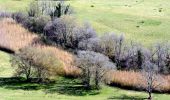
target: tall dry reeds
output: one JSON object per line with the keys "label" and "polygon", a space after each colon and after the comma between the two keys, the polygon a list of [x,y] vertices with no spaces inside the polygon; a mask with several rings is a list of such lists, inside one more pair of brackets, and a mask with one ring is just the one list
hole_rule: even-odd
{"label": "tall dry reeds", "polygon": [[[107,78],[108,76],[106,83],[107,81],[107,84],[111,85],[115,85],[126,88],[131,89],[143,90],[147,88],[147,83],[145,78],[143,74],[144,73],[132,71],[111,71],[110,73],[109,71]],[[170,75],[156,75],[157,79],[154,81],[153,86],[153,91],[162,92],[170,92]]]}
{"label": "tall dry reeds", "polygon": [[0,46],[14,51],[15,52],[22,48],[31,44],[35,38],[38,38],[38,36],[29,32],[29,31],[25,29],[18,24],[13,20],[9,18],[5,19],[3,19],[0,23]]}

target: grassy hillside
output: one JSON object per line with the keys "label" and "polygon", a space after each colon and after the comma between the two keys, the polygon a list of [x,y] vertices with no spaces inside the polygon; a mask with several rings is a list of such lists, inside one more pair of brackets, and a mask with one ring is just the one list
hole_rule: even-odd
{"label": "grassy hillside", "polygon": [[[169,0],[138,0],[86,0],[76,0],[68,2],[74,7],[75,11],[75,15],[81,20],[90,22],[100,34],[104,34],[106,32],[124,33],[127,39],[130,40],[134,40],[148,46],[149,45],[156,42],[165,41],[169,39],[170,37],[169,33],[170,19],[170,5]],[[28,5],[31,0],[0,0],[0,5],[1,9],[6,9],[12,11],[25,10],[21,8],[25,8]],[[90,7],[93,5],[95,7]]]}
{"label": "grassy hillside", "polygon": [[[10,55],[0,51],[0,92],[1,100],[23,100],[24,97],[24,100],[57,100],[81,100],[95,100],[93,99],[101,100],[112,99],[116,100],[120,100],[124,98],[129,98],[129,100],[134,99],[140,99],[146,97],[147,95],[146,93],[133,91],[118,89],[120,88],[116,88],[105,86],[103,86],[103,89],[99,91],[94,91],[96,90],[90,91],[85,90],[79,85],[78,84],[78,80],[76,79],[68,79],[60,77],[58,78],[56,83],[46,85],[44,84],[29,83],[25,83],[21,81],[20,82],[18,81],[23,79],[21,79],[11,78],[13,70],[10,66],[10,61],[9,63],[10,57]],[[154,94],[154,100],[167,100],[170,96],[166,94]]]}
{"label": "grassy hillside", "polygon": [[[75,8],[77,12],[77,16],[82,19],[84,20],[85,19],[93,23],[94,26],[98,32],[102,33],[110,31],[118,33],[124,33],[127,39],[136,41],[146,45],[149,45],[155,42],[165,41],[169,39],[170,37],[169,33],[170,19],[169,14],[170,16],[170,5],[169,0],[163,0],[165,1],[159,0],[108,0],[92,0],[89,2],[91,0],[89,0],[82,0],[78,2],[78,1],[72,4]],[[94,8],[89,6],[94,5]]]}
{"label": "grassy hillside", "polygon": [[0,0],[0,9],[1,9],[9,11],[21,11],[25,9],[22,9],[28,6],[28,4],[33,0]]}

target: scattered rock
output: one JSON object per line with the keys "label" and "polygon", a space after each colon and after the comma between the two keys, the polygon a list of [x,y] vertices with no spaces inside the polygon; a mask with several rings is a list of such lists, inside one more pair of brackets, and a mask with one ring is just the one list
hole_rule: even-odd
{"label": "scattered rock", "polygon": [[141,27],[137,25],[136,27],[138,28]]}

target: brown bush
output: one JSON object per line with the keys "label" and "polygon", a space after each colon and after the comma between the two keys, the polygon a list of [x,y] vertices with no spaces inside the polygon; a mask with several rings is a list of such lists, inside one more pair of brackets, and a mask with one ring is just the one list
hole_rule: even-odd
{"label": "brown bush", "polygon": [[27,78],[27,81],[30,78],[35,77],[41,80],[49,79],[50,78],[56,75],[62,75],[64,72],[63,64],[61,62],[57,57],[53,51],[51,50],[46,50],[39,48],[31,46],[24,48],[20,50],[20,51],[15,54],[17,56],[12,59],[13,65],[15,65],[16,69],[16,73],[14,74],[21,76],[19,75],[25,74]]}

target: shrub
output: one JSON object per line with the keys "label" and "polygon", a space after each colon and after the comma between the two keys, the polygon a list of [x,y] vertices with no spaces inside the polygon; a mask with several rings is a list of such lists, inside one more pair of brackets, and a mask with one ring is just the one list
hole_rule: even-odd
{"label": "shrub", "polygon": [[21,23],[22,23],[27,19],[27,15],[23,13],[19,12],[15,12],[17,13],[14,13],[13,12],[12,17],[16,22]]}
{"label": "shrub", "polygon": [[28,47],[23,49],[15,55],[15,57],[11,60],[13,67],[15,67],[16,68],[15,75],[20,76],[25,75],[27,80],[34,77],[38,78],[39,81],[44,81],[46,79],[50,78],[55,75],[60,74],[63,72],[63,67],[62,63],[58,60],[54,54],[54,52],[50,51],[45,51],[40,48]]}
{"label": "shrub", "polygon": [[46,16],[39,16],[37,19],[36,17],[35,24],[34,32],[39,33],[43,33],[44,28],[49,21],[51,20],[50,17]]}
{"label": "shrub", "polygon": [[63,17],[55,19],[54,21],[48,23],[44,29],[45,30],[45,34],[47,38],[62,46],[62,47],[76,49],[78,48],[78,43],[79,45],[80,41],[87,40],[87,39],[95,37],[96,35],[95,31],[89,26],[87,25],[82,26],[78,26],[78,24],[76,22],[75,18],[74,18],[70,16],[63,16]]}
{"label": "shrub", "polygon": [[76,62],[77,66],[82,70],[82,77],[83,81],[88,89],[89,87],[90,89],[91,83],[92,82],[94,82],[96,88],[99,89],[100,85],[99,84],[103,79],[105,74],[111,69],[115,68],[114,64],[110,62],[109,58],[103,55],[103,54],[92,52],[94,51],[79,51],[78,54],[78,58],[77,56]]}
{"label": "shrub", "polygon": [[81,41],[78,46],[79,49],[82,50],[87,50],[101,53],[103,52],[103,48],[101,46],[101,39],[97,37],[93,38],[91,38],[87,40]]}
{"label": "shrub", "polygon": [[23,26],[30,31],[32,31],[32,33],[35,29],[36,23],[35,22],[36,18],[32,17],[27,17],[23,23]]}
{"label": "shrub", "polygon": [[33,63],[33,55],[27,55],[31,53],[32,52],[28,49],[23,49],[25,50],[21,50],[18,54],[17,52],[14,57],[13,55],[11,61],[12,67],[16,68],[15,69],[15,74],[13,75],[17,76],[21,76],[24,75],[25,76],[27,81],[31,78]]}
{"label": "shrub", "polygon": [[46,16],[40,16],[38,17],[27,17],[27,18],[24,22],[24,24],[23,22],[24,27],[33,32],[38,33],[43,33],[44,28],[47,23],[51,20],[50,17]]}
{"label": "shrub", "polygon": [[54,54],[54,52],[50,51],[45,51],[40,49],[42,48],[33,48],[32,52],[35,54],[33,54],[34,56],[34,60],[33,58],[34,64],[34,68],[36,73],[35,74],[38,79],[40,79],[40,81],[45,79],[48,78],[49,78],[56,75],[62,74],[64,69],[63,70],[63,66],[62,64]]}

